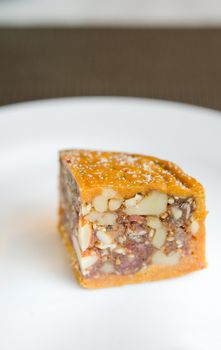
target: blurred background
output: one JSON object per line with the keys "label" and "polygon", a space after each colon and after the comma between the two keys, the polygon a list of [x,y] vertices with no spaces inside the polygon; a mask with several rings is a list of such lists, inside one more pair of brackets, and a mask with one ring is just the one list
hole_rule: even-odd
{"label": "blurred background", "polygon": [[114,0],[110,1],[88,0],[0,0],[0,106],[16,102],[66,96],[96,96],[100,95],[123,96],[135,96],[185,102],[221,110],[221,0]]}

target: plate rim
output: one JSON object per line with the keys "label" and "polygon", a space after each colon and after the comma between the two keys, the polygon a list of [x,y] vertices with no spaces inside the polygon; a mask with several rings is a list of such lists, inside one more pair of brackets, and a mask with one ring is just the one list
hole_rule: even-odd
{"label": "plate rim", "polygon": [[11,113],[17,110],[27,109],[37,107],[35,108],[44,107],[49,108],[55,104],[57,105],[77,103],[102,103],[106,104],[110,103],[117,104],[125,104],[123,103],[135,104],[139,103],[143,105],[147,105],[158,108],[164,106],[171,109],[176,110],[176,109],[189,111],[193,113],[197,113],[201,112],[204,116],[210,114],[210,118],[212,117],[221,119],[221,111],[211,108],[188,103],[178,101],[158,99],[152,98],[141,97],[119,96],[69,96],[65,97],[59,97],[33,100],[20,102],[16,102],[11,104],[0,106],[0,115],[2,118],[4,113]]}

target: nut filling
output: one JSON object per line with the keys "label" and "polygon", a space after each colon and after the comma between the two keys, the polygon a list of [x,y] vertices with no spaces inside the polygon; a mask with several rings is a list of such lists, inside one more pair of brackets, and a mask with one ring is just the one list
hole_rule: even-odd
{"label": "nut filling", "polygon": [[148,268],[150,264],[165,265],[177,265],[183,256],[192,254],[190,241],[197,235],[198,224],[194,217],[196,205],[193,197],[185,197],[170,196],[158,191],[152,190],[147,193],[138,193],[132,198],[123,199],[112,188],[107,188],[90,203],[81,203],[79,191],[75,181],[64,165],[61,166],[61,205],[62,213],[61,220],[73,244],[77,259],[77,264],[84,276],[88,278],[96,278],[109,274],[126,275],[133,274]]}

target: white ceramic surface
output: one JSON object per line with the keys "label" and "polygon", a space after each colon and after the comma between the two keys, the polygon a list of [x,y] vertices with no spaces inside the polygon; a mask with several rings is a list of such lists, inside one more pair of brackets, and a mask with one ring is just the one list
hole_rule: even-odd
{"label": "white ceramic surface", "polygon": [[[0,350],[85,350],[135,349],[166,350],[204,350],[221,348],[221,335],[220,331],[221,319],[221,252],[220,198],[221,160],[221,114],[210,110],[173,103],[138,99],[96,98],[63,99],[14,105],[0,109]],[[107,149],[147,153],[176,162],[205,185],[209,212],[207,223],[207,254],[209,265],[208,269],[177,279],[158,282],[92,291],[80,288],[75,281],[70,270],[67,254],[56,231],[57,185],[58,170],[57,150],[68,147]]]}

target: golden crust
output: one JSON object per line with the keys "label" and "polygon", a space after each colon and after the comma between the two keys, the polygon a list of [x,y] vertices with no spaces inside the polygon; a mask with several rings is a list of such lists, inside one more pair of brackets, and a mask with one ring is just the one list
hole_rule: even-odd
{"label": "golden crust", "polygon": [[128,198],[139,192],[147,191],[154,189],[170,194],[181,196],[188,196],[196,193],[203,192],[203,186],[196,180],[183,172],[182,169],[175,164],[168,161],[149,156],[135,154],[111,152],[106,152],[83,150],[67,150],[60,152],[60,160],[64,162],[73,175],[80,189],[82,200],[89,201],[96,195],[101,192],[102,188],[110,187],[116,190],[123,198]]}
{"label": "golden crust", "polygon": [[109,275],[94,279],[85,278],[81,273],[78,266],[76,255],[71,243],[68,235],[60,221],[59,226],[59,230],[63,241],[70,256],[71,264],[72,269],[74,274],[81,285],[85,288],[98,288],[113,287],[122,286],[128,284],[132,284],[150,281],[154,281],[164,279],[172,278],[181,276],[191,272],[199,270],[205,268],[207,265],[205,258],[205,231],[204,222],[200,222],[200,228],[196,238],[192,243],[193,255],[183,257],[179,264],[173,266],[155,265],[150,265],[145,271],[141,272],[131,275]]}
{"label": "golden crust", "polygon": [[196,219],[202,219],[206,217],[205,200],[205,196],[203,186],[195,179],[184,173],[182,169],[175,164],[168,161],[149,156],[135,154],[111,152],[105,152],[85,150],[67,150],[60,152],[60,159],[69,169],[77,182],[80,192],[82,202],[91,202],[95,196],[101,193],[103,188],[111,187],[117,192],[120,197],[125,198],[129,198],[140,192],[147,192],[154,189],[171,195],[184,197],[188,196],[192,196],[196,199],[197,208],[195,215]]}

